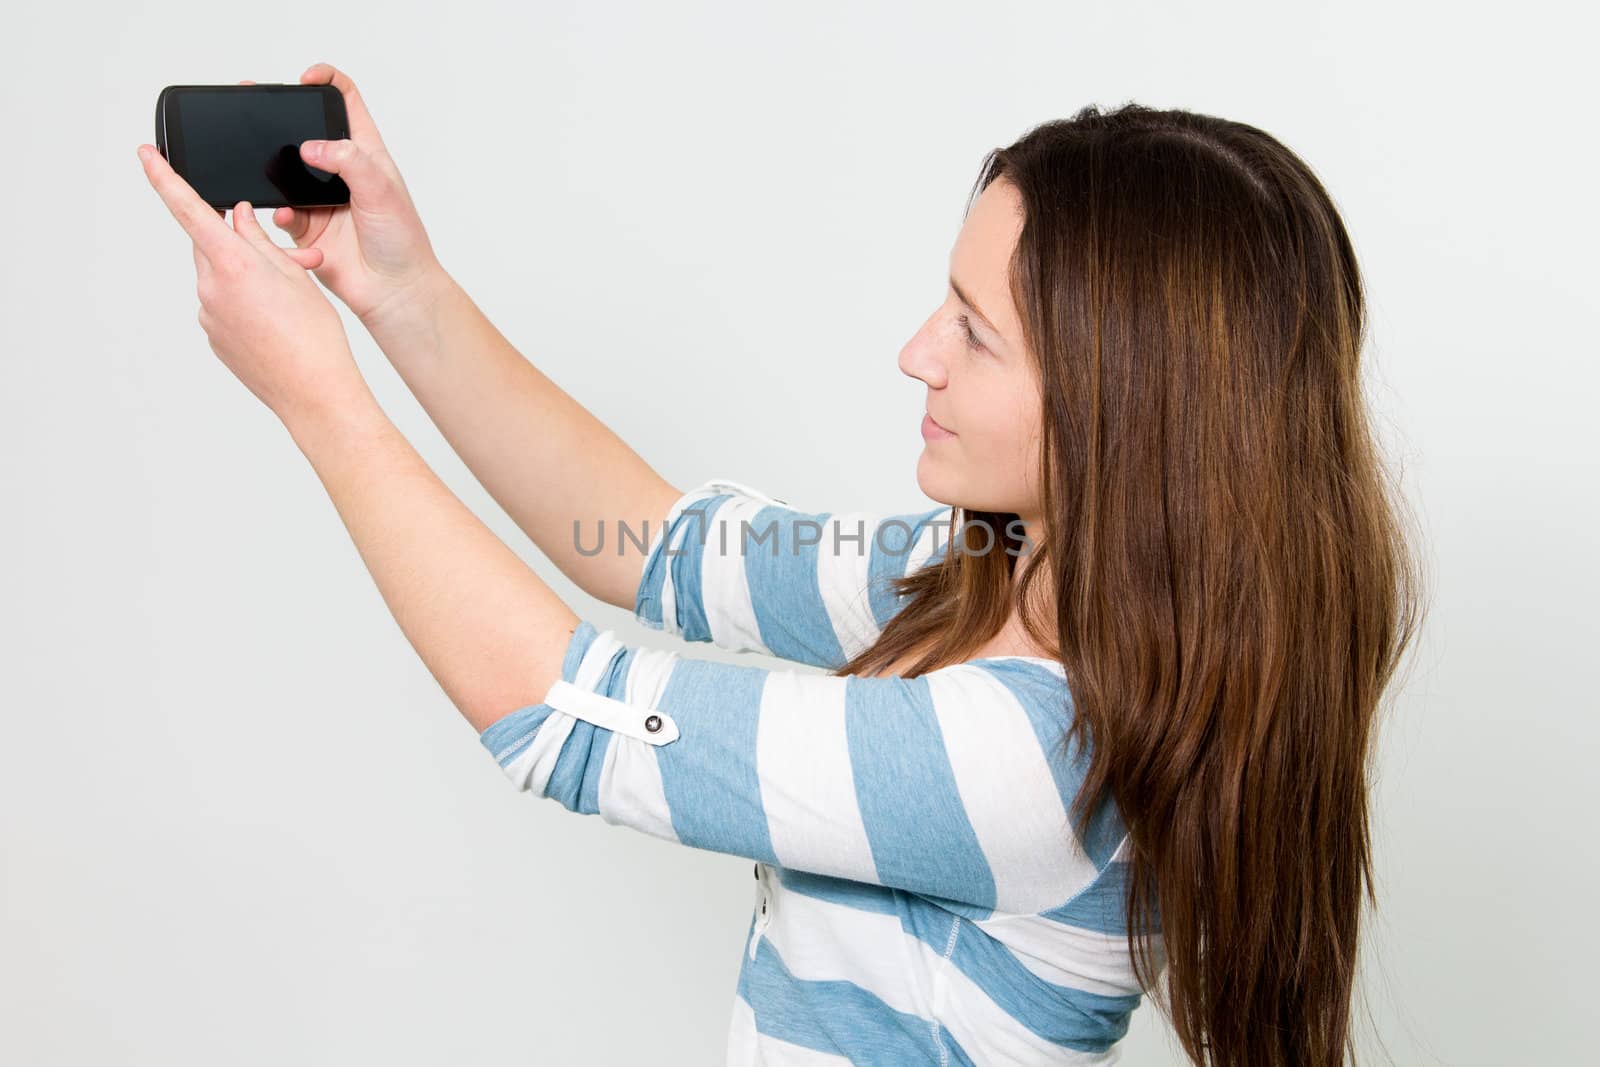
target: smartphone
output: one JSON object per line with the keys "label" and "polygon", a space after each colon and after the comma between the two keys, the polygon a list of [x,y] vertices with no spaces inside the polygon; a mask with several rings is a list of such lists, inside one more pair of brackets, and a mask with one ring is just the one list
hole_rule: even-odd
{"label": "smartphone", "polygon": [[335,86],[267,83],[251,85],[172,85],[160,90],[156,107],[156,148],[211,207],[229,210],[241,199],[263,208],[331,206],[349,204],[349,188],[339,176],[304,164],[298,146],[307,139],[337,140],[349,137],[348,119],[341,92]]}

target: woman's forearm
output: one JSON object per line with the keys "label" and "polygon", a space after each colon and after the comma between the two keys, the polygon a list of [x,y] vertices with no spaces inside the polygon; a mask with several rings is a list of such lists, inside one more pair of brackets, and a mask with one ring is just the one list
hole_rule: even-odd
{"label": "woman's forearm", "polygon": [[579,619],[547,584],[450,492],[374,401],[360,401],[284,421],[320,479],[394,618],[444,691],[469,722],[480,732],[510,711],[541,701],[560,674],[565,647]]}
{"label": "woman's forearm", "polygon": [[[580,589],[606,602],[631,610],[644,557],[629,541],[619,556],[618,523],[626,523],[636,539],[647,544],[680,494],[618,436],[518,352],[442,267],[407,299],[393,301],[364,324],[452,447],[513,521]],[[573,523],[581,523],[582,546],[592,554],[581,554]],[[593,553],[603,523],[604,551]]]}

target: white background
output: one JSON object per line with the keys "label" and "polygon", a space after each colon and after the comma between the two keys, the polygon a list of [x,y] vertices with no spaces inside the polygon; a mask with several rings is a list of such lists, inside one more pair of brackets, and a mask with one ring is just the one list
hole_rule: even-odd
{"label": "white background", "polygon": [[[914,479],[924,388],[896,371],[897,350],[942,298],[947,259],[982,153],[1087,103],[1186,107],[1258,124],[1303,156],[1327,183],[1354,238],[1370,293],[1369,395],[1426,535],[1433,611],[1387,725],[1375,793],[1383,909],[1369,931],[1363,1047],[1405,1064],[1573,1063],[1585,1057],[1596,990],[1596,744],[1595,93],[1583,70],[1594,31],[1554,5],[949,5],[496,5],[450,4],[20,5],[1,34],[6,132],[0,555],[0,1061],[16,1064],[719,1063],[754,887],[749,860],[682,848],[515,794],[400,634],[310,468],[279,423],[219,364],[198,325],[191,246],[143,177],[134,146],[153,141],[153,102],[164,84],[294,80],[317,59],[352,72],[410,186],[442,261],[519,348],[681,487],[725,475],[815,510],[927,507]],[[476,484],[348,313],[356,353],[386,409],[444,479],[587,618],[644,644],[659,638],[566,582]],[[1129,1064],[1179,1063],[1148,1004],[1124,1044]]]}

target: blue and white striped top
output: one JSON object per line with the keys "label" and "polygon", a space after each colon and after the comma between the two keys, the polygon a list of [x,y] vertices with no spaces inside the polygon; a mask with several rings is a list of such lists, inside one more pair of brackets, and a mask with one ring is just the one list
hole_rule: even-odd
{"label": "blue and white striped top", "polygon": [[[728,1034],[728,1064],[1110,1064],[1141,995],[1127,958],[1123,904],[1125,829],[1110,802],[1080,825],[1067,812],[1085,768],[1080,753],[1060,748],[1072,707],[1064,670],[1055,660],[999,655],[950,666],[913,678],[848,676],[718,663],[625,644],[585,621],[576,628],[546,702],[517,709],[482,732],[482,742],[518,788],[661,838],[755,860],[757,891]],[[900,606],[884,582],[936,559],[949,547],[948,507],[899,516],[805,513],[738,483],[718,478],[683,494],[648,547],[634,609],[641,622],[681,638],[833,669],[869,645]]]}

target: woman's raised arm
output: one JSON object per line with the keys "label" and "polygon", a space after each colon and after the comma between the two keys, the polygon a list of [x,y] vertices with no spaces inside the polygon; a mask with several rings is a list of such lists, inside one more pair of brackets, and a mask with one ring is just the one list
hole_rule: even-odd
{"label": "woman's raised arm", "polygon": [[[643,551],[615,552],[617,523],[624,521],[641,541],[656,530],[679,494],[618,437],[517,352],[439,264],[411,196],[360,91],[346,71],[318,62],[301,74],[301,83],[333,85],[343,96],[351,127],[349,139],[302,144],[302,156],[315,166],[339,175],[351,189],[351,204],[330,208],[279,208],[272,217],[302,251],[321,252],[315,274],[364,324],[453,448],[511,518],[570,579],[591,596],[631,610],[643,562]],[[598,522],[605,522],[608,550],[587,557],[577,552],[573,521],[581,522],[586,544],[593,546]]]}
{"label": "woman's raised arm", "polygon": [[[611,430],[523,356],[511,344],[442,267],[407,300],[393,301],[363,322],[446,439],[486,489],[531,540],[582,590],[602,601],[632,610],[645,557],[628,542],[620,555],[617,550],[619,522],[647,546],[680,493]],[[582,555],[573,524],[580,523],[583,545],[593,551],[601,522],[605,532],[604,551]]]}

